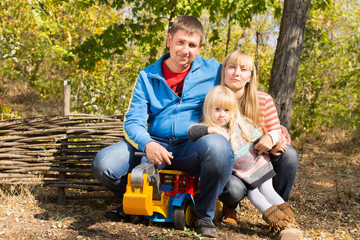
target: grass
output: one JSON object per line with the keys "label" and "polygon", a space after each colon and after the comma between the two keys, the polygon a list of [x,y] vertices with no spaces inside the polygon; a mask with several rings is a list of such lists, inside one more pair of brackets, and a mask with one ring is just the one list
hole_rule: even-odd
{"label": "grass", "polygon": [[[293,144],[299,151],[299,167],[296,181],[289,201],[294,208],[305,239],[360,239],[360,165],[360,143],[357,135],[346,131],[335,131],[330,133],[306,136],[296,140]],[[103,212],[117,206],[117,199],[102,199],[70,200],[65,206],[57,205],[52,196],[56,196],[56,189],[40,187],[12,186],[0,186],[0,239],[128,239],[204,239],[191,229],[183,231],[175,230],[171,224],[161,224],[146,221],[142,218],[126,222],[113,222],[105,221],[101,216]],[[274,239],[268,232],[268,228],[257,211],[246,198],[242,203],[242,207],[238,215],[239,226],[223,226],[217,218],[215,222],[218,226],[219,239]]]}

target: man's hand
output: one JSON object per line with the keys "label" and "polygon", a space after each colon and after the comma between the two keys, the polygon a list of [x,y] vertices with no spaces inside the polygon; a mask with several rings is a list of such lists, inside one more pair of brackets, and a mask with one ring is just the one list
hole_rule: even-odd
{"label": "man's hand", "polygon": [[254,146],[255,150],[257,150],[259,155],[272,149],[273,145],[274,145],[272,139],[270,135],[266,134],[262,136],[258,143]]}
{"label": "man's hand", "polygon": [[229,140],[229,136],[224,132],[226,131],[221,131],[221,130],[215,127],[209,127],[208,129],[208,133],[211,134],[218,134],[223,136],[228,140]]}
{"label": "man's hand", "polygon": [[152,141],[148,143],[147,143],[144,150],[149,161],[155,164],[156,165],[160,165],[164,163],[164,162],[168,164],[169,165],[171,165],[171,163],[170,159],[173,159],[173,156],[162,146],[156,142]]}

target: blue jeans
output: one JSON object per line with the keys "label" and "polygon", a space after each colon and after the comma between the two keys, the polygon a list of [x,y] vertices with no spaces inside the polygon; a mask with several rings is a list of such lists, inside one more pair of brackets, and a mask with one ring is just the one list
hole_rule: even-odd
{"label": "blue jeans", "polygon": [[[284,153],[279,156],[270,155],[271,161],[273,165],[276,175],[273,179],[273,184],[274,188],[278,194],[282,197],[284,201],[288,201],[291,190],[293,186],[296,175],[298,164],[298,156],[297,152],[293,147],[288,145],[288,149]],[[245,197],[247,193],[247,189],[244,183],[239,178],[232,174],[230,178],[226,184],[219,198],[224,204],[230,208],[236,208],[239,202]]]}
{"label": "blue jeans", "polygon": [[[234,161],[233,152],[230,144],[223,136],[216,134],[209,134],[202,137],[195,142],[187,140],[152,138],[173,154],[172,165],[167,168],[184,171],[191,175],[200,177],[199,186],[200,193],[195,206],[194,211],[197,217],[206,221],[213,221],[217,198],[222,191],[231,174]],[[92,171],[94,176],[105,186],[113,192],[121,199],[125,191],[127,175],[133,168],[141,162],[141,157],[135,157],[133,153],[137,150],[129,144],[126,140],[114,144],[103,149],[97,153],[92,162]]]}

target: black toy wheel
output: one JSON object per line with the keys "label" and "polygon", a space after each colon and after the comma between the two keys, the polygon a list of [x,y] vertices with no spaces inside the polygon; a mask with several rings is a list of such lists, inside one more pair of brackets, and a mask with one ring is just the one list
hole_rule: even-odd
{"label": "black toy wheel", "polygon": [[188,199],[185,199],[182,204],[181,207],[174,207],[174,225],[176,229],[180,230],[184,230],[184,226],[189,227],[194,223],[195,216],[194,215],[193,208],[194,210],[194,205],[192,201]]}

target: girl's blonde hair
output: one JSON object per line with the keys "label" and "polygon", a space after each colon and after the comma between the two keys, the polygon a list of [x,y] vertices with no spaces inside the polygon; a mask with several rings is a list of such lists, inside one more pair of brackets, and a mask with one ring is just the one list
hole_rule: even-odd
{"label": "girl's blonde hair", "polygon": [[238,51],[234,51],[226,56],[222,64],[221,79],[221,85],[226,86],[224,77],[225,75],[225,66],[228,64],[236,64],[247,67],[251,72],[251,78],[249,82],[245,85],[244,89],[244,93],[239,101],[239,105],[240,113],[253,121],[258,128],[260,126],[259,111],[259,103],[257,91],[256,73],[255,66],[253,60],[250,55],[244,52]]}
{"label": "girl's blonde hair", "polygon": [[232,90],[227,87],[218,85],[211,89],[206,95],[203,107],[202,123],[207,126],[221,128],[217,123],[212,120],[211,115],[211,109],[214,107],[224,108],[229,110],[230,120],[226,127],[231,136],[233,134],[237,123],[241,124],[240,125],[242,137],[246,140],[250,142],[250,138],[247,132],[246,124],[247,120],[240,114],[239,109],[238,101],[235,96],[235,94]]}

